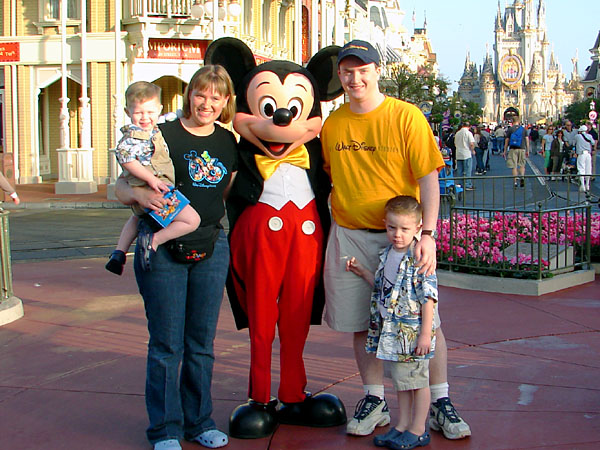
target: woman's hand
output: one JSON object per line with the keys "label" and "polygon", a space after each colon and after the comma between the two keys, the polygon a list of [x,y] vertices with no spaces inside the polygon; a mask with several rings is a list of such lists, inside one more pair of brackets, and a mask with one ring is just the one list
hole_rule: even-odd
{"label": "woman's hand", "polygon": [[150,209],[154,211],[158,211],[162,209],[166,204],[171,204],[171,201],[164,198],[164,194],[162,192],[158,192],[152,189],[149,189],[145,187],[133,187],[134,195],[138,204],[144,208]]}
{"label": "woman's hand", "polygon": [[132,205],[136,203],[145,208],[148,208],[154,211],[158,211],[166,204],[171,204],[170,200],[165,200],[162,193],[158,193],[146,187],[133,187],[123,178],[121,177],[117,179],[115,186],[115,195],[120,202],[127,205]]}

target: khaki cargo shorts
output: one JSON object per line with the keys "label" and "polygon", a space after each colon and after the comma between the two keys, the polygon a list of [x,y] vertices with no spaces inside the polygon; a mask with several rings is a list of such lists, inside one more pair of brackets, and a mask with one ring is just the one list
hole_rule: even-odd
{"label": "khaki cargo shorts", "polygon": [[385,373],[391,378],[396,391],[405,391],[425,388],[429,386],[429,359],[412,362],[404,362],[384,361],[384,367]]}
{"label": "khaki cargo shorts", "polygon": [[506,162],[507,168],[514,169],[512,168],[524,167],[526,162],[525,157],[525,153],[526,153],[525,149],[514,148],[509,149]]}

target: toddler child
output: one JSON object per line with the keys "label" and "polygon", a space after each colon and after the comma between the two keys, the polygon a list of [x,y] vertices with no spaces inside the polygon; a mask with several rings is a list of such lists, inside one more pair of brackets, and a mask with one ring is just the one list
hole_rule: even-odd
{"label": "toddler child", "polygon": [[[175,182],[174,169],[166,143],[157,125],[162,108],[160,101],[161,88],[151,83],[140,80],[130,85],[125,92],[126,100],[125,112],[130,117],[132,124],[122,127],[123,136],[116,147],[116,157],[123,169],[123,175],[131,186],[145,186],[159,193],[167,193]],[[190,205],[186,205],[174,218],[169,225],[153,234],[140,234],[139,241],[142,251],[142,266],[148,271],[151,256],[158,246],[170,240],[187,234],[197,229],[200,223],[200,216]],[[126,259],[125,254],[138,234],[138,217],[146,213],[140,205],[132,205],[133,214],[123,227],[117,246],[106,265],[106,269],[121,276]]]}
{"label": "toddler child", "polygon": [[410,449],[430,443],[430,436],[425,428],[430,402],[429,377],[429,361],[432,357],[435,346],[434,305],[438,297],[436,275],[427,276],[418,273],[419,268],[415,266],[414,249],[417,234],[421,228],[422,208],[415,198],[407,196],[397,196],[388,201],[385,207],[385,220],[386,232],[390,245],[381,253],[379,267],[374,275],[353,257],[347,261],[346,269],[361,277],[373,286],[366,351],[385,361],[397,392],[399,407],[399,419],[396,427],[374,439],[375,445],[395,449]]}

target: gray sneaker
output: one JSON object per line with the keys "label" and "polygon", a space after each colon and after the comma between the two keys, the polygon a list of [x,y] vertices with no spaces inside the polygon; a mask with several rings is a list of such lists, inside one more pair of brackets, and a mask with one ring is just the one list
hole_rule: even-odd
{"label": "gray sneaker", "polygon": [[368,395],[359,401],[355,409],[355,413],[352,420],[347,425],[347,434],[362,436],[366,436],[372,433],[377,426],[384,426],[390,424],[390,416],[388,406],[385,400],[376,396]]}
{"label": "gray sneaker", "polygon": [[429,423],[430,428],[436,431],[442,431],[444,436],[448,439],[461,439],[471,435],[471,431],[469,425],[461,418],[448,397],[444,397],[439,399],[431,405]]}

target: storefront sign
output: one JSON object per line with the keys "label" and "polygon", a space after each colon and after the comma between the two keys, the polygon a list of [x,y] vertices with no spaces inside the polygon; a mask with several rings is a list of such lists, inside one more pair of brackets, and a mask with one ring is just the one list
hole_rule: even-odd
{"label": "storefront sign", "polygon": [[272,60],[271,58],[257,54],[254,54],[254,58],[257,65],[259,65]]}
{"label": "storefront sign", "polygon": [[208,45],[210,41],[206,40],[190,40],[168,39],[149,39],[148,46],[148,58],[155,59],[199,60],[203,60]]}
{"label": "storefront sign", "polygon": [[19,43],[0,43],[0,62],[15,62],[20,60],[20,48]]}

